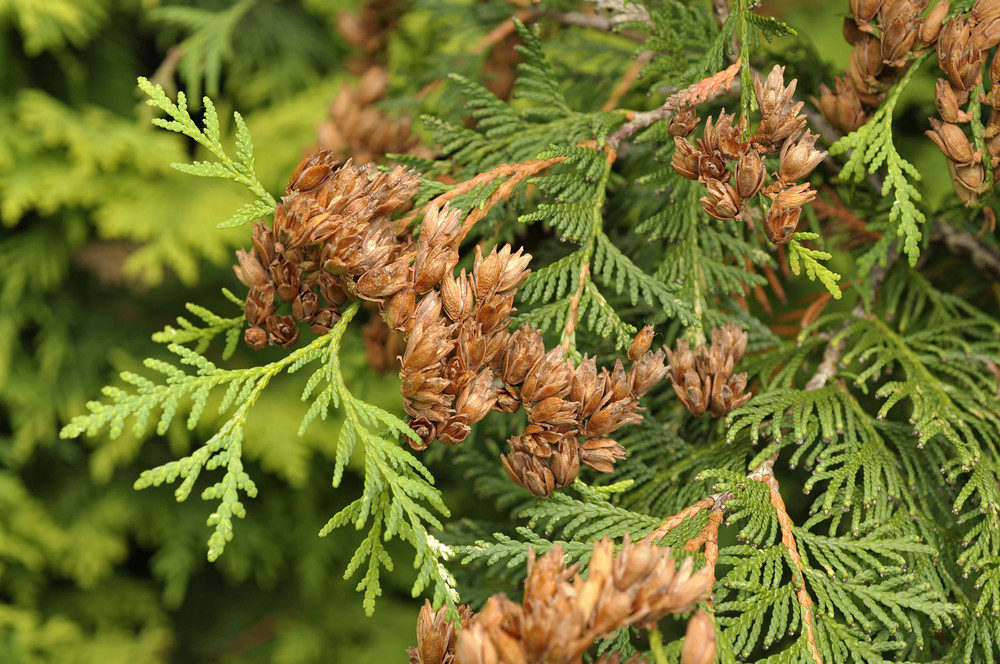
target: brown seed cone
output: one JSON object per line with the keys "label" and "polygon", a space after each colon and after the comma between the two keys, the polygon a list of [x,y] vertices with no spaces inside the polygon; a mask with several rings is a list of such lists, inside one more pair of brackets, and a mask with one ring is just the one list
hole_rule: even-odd
{"label": "brown seed cone", "polygon": [[927,0],[897,0],[890,2],[883,2],[880,13],[880,24],[882,31],[881,56],[885,63],[894,67],[900,67],[906,65],[906,59],[918,36],[923,23],[920,15],[926,6]]}
{"label": "brown seed cone", "polygon": [[938,38],[943,27],[943,22],[950,8],[949,0],[940,0],[932,9],[922,22],[919,34],[919,40],[926,46],[933,44]]}
{"label": "brown seed cone", "polygon": [[726,160],[734,160],[746,150],[746,144],[743,139],[743,133],[746,128],[746,120],[741,120],[734,127],[735,115],[726,113],[724,109],[719,115],[718,119],[713,123],[711,116],[706,120],[703,138],[698,142],[702,152],[708,154],[718,153]]}
{"label": "brown seed cone", "polygon": [[[393,118],[375,105],[383,97],[388,81],[388,74],[382,67],[374,66],[366,70],[355,87],[345,83],[329,107],[329,119],[317,128],[319,144],[321,148],[329,150],[341,158],[351,157],[362,163],[382,160],[386,153],[409,154],[426,157],[432,155],[411,131],[411,121],[408,117]],[[350,25],[351,18],[344,18],[345,26]]]}
{"label": "brown seed cone", "polygon": [[739,362],[745,352],[748,336],[733,322],[725,327],[712,330],[712,343],[710,347],[700,346],[693,351],[685,340],[678,341],[676,350],[666,350],[670,363],[670,378],[676,394],[684,406],[696,417],[700,417],[707,412],[720,418],[732,410],[745,404],[752,396],[744,393],[747,377],[745,373],[733,375],[734,366]]}
{"label": "brown seed cone", "polygon": [[731,184],[717,180],[707,180],[706,185],[709,195],[699,199],[705,212],[716,219],[723,220],[738,218],[741,212],[743,202]]}
{"label": "brown seed cone", "polygon": [[882,4],[882,0],[850,0],[849,5],[851,14],[857,19],[861,21],[871,21],[877,14]]}
{"label": "brown seed cone", "polygon": [[676,137],[689,137],[697,126],[698,122],[697,112],[694,106],[688,105],[681,109],[671,120],[668,126],[668,131],[671,136]]}
{"label": "brown seed cone", "polygon": [[816,150],[814,146],[819,136],[807,130],[803,136],[797,139],[792,136],[787,138],[781,150],[780,155],[779,180],[789,184],[808,177],[815,168],[827,155],[826,151]]}
{"label": "brown seed cone", "polygon": [[244,339],[248,346],[255,350],[260,350],[267,346],[268,342],[267,332],[261,327],[250,327],[245,330]]}
{"label": "brown seed cone", "polygon": [[266,329],[269,342],[273,345],[288,347],[292,345],[298,340],[299,332],[294,320],[291,316],[286,316],[270,315],[266,321]]}
{"label": "brown seed cone", "polygon": [[557,346],[544,355],[527,373],[521,388],[522,401],[526,404],[537,402],[552,396],[565,396],[570,392],[573,373],[573,367],[565,357],[565,348]]}
{"label": "brown seed cone", "polygon": [[681,664],[714,664],[716,655],[716,636],[714,623],[710,615],[705,610],[698,610],[688,623],[681,655]]}
{"label": "brown seed cone", "polygon": [[683,177],[693,180],[698,180],[700,172],[700,161],[701,153],[685,139],[679,136],[674,136],[675,151],[672,157],[671,166]]}
{"label": "brown seed cone", "polygon": [[860,97],[854,87],[843,77],[838,76],[835,80],[835,86],[836,92],[831,91],[825,84],[820,86],[821,96],[817,101],[814,97],[813,101],[827,119],[840,131],[844,133],[849,133],[857,129],[864,124],[867,118],[866,111]]}
{"label": "brown seed cone", "polygon": [[[434,611],[429,600],[426,600],[418,616],[416,633],[418,645],[407,650],[411,664],[452,664],[455,660],[455,652],[457,644],[456,626],[447,616],[447,606]],[[465,629],[474,619],[474,612],[466,605],[459,605],[458,610],[461,628]]]}
{"label": "brown seed cone", "polygon": [[979,161],[981,157],[966,136],[963,130],[957,124],[943,123],[934,118],[929,119],[933,130],[925,132],[949,160],[959,165],[967,165]]}
{"label": "brown seed cone", "polygon": [[734,174],[735,190],[740,199],[747,200],[756,195],[763,188],[767,175],[767,171],[760,153],[755,150],[749,150],[740,156],[736,164]]}
{"label": "brown seed cone", "polygon": [[799,133],[806,127],[807,118],[800,113],[804,102],[795,102],[793,96],[798,81],[794,79],[785,87],[783,80],[784,67],[776,65],[763,82],[755,73],[754,86],[760,112],[761,121],[752,140],[768,154],[778,149],[788,136]]}
{"label": "brown seed cone", "polygon": [[942,29],[937,43],[938,64],[956,91],[969,91],[975,86],[980,75],[981,67],[986,57],[986,52],[974,46],[972,36],[973,27],[965,16],[959,15],[951,19]]}
{"label": "brown seed cone", "polygon": [[961,109],[956,93],[947,80],[942,79],[938,79],[935,88],[935,105],[941,117],[944,122],[953,124],[967,122],[972,119]]}

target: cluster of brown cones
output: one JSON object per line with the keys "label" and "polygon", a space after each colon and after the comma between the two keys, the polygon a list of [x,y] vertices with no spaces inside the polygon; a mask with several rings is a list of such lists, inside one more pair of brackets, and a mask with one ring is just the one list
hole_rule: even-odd
{"label": "cluster of brown cones", "polygon": [[[522,603],[513,602],[501,594],[492,596],[481,611],[475,614],[466,607],[460,607],[461,632],[456,634],[456,625],[447,619],[444,608],[435,613],[427,602],[418,618],[416,647],[409,649],[410,664],[577,664],[596,640],[628,625],[652,628],[664,615],[690,612],[711,593],[712,576],[708,567],[693,573],[693,559],[688,557],[678,569],[669,549],[661,548],[647,539],[633,544],[626,539],[616,555],[612,541],[605,539],[595,543],[586,579],[578,575],[579,565],[566,566],[562,549],[558,545],[537,560],[530,553]],[[701,610],[690,620],[680,664],[709,664],[715,660],[715,630],[710,616]],[[617,656],[604,656],[597,660],[600,664],[618,664]],[[634,658],[629,664],[637,664],[643,660]]]}
{"label": "cluster of brown cones", "polygon": [[[302,321],[318,334],[325,334],[339,318],[337,307],[347,299],[362,298],[376,305],[388,329],[368,332],[372,346],[389,333],[402,332],[404,347],[400,361],[401,392],[421,449],[434,439],[453,446],[467,438],[471,426],[492,410],[512,413],[523,406],[528,414],[529,426],[512,440],[503,464],[513,479],[536,495],[544,496],[576,479],[581,463],[606,473],[625,452],[609,435],[625,424],[640,421],[638,399],[666,375],[665,351],[651,352],[652,328],[642,329],[629,351],[630,370],[618,361],[610,371],[588,358],[574,368],[562,346],[546,349],[540,332],[528,326],[509,332],[515,292],[528,274],[529,256],[506,245],[484,256],[477,247],[472,272],[454,273],[464,232],[462,211],[435,204],[425,210],[417,239],[389,216],[408,205],[416,189],[416,176],[399,166],[386,173],[337,161],[329,150],[306,157],[293,174],[270,228],[261,221],[253,225],[253,250],[238,252],[237,276],[250,288],[244,308],[250,326],[244,338],[252,348],[294,344]],[[290,315],[277,311],[282,302],[290,303]]]}
{"label": "cluster of brown cones", "polygon": [[967,14],[958,14],[946,20],[950,7],[948,0],[941,0],[924,15],[928,0],[851,0],[851,15],[845,21],[844,35],[853,47],[847,76],[837,78],[834,92],[821,85],[822,95],[815,103],[835,127],[846,133],[857,129],[869,119],[871,112],[884,100],[887,90],[909,69],[914,53],[934,47],[943,77],[936,82],[935,103],[941,119],[931,118],[932,131],[926,132],[947,158],[954,189],[964,203],[974,203],[987,188],[983,158],[989,158],[995,166],[1000,164],[1000,93],[996,92],[1000,74],[1000,64],[995,56],[989,71],[993,89],[980,99],[991,110],[985,132],[988,155],[983,155],[973,147],[961,125],[972,119],[962,108],[969,102],[971,93],[982,81],[982,70],[991,49],[1000,44],[1000,0],[979,0]]}
{"label": "cluster of brown cones", "polygon": [[[735,116],[722,111],[717,120],[707,119],[702,137],[693,145],[686,139],[698,124],[692,107],[685,108],[669,126],[677,147],[671,165],[681,176],[704,183],[709,195],[700,199],[704,210],[715,219],[739,219],[747,201],[762,192],[773,201],[763,226],[771,243],[782,244],[789,242],[799,223],[802,207],[814,198],[816,193],[807,182],[797,184],[798,180],[806,178],[827,154],[815,149],[816,135],[805,129],[807,120],[801,112],[803,103],[794,101],[793,95],[797,82],[794,78],[788,86],[783,85],[783,67],[775,66],[764,82],[756,75],[754,82],[760,115],[760,123],[755,133],[747,138],[748,119],[744,117],[737,122]],[[765,186],[768,178],[764,157],[780,150],[780,165],[772,184]]]}
{"label": "cluster of brown cones", "polygon": [[928,4],[927,0],[850,0],[851,15],[845,18],[844,35],[853,48],[847,75],[836,78],[835,91],[821,85],[821,97],[814,101],[830,122],[843,133],[850,133],[865,123],[873,110],[884,100],[887,90],[908,70],[910,53],[934,44],[942,30],[942,22],[949,10],[948,0],[941,0],[925,17],[921,16]]}
{"label": "cluster of brown cones", "polygon": [[[299,338],[298,321],[306,322],[316,334],[326,334],[339,318],[338,306],[351,296],[377,301],[401,285],[398,275],[408,270],[412,255],[412,241],[399,235],[390,214],[410,204],[418,180],[401,166],[382,174],[372,166],[339,165],[332,153],[325,151],[304,158],[292,175],[271,227],[259,221],[252,226],[252,251],[237,251],[236,275],[249,289],[244,310],[250,327],[245,331],[245,342],[255,350],[269,345],[290,346]],[[291,315],[277,314],[276,305],[291,302]]]}
{"label": "cluster of brown cones", "polygon": [[427,157],[432,155],[411,131],[411,123],[409,117],[392,118],[376,105],[384,96],[388,82],[388,74],[384,68],[372,65],[362,75],[355,86],[345,82],[329,107],[329,118],[317,127],[320,148],[330,150],[340,159],[351,157],[359,163],[379,161],[386,154],[408,154]]}
{"label": "cluster of brown cones", "polygon": [[665,350],[649,351],[654,331],[648,326],[640,331],[627,353],[632,365],[627,372],[619,359],[610,371],[602,366],[599,371],[594,359],[585,357],[577,368],[566,358],[562,346],[546,352],[541,335],[537,330],[525,327],[514,333],[501,377],[503,384],[500,401],[503,411],[522,403],[528,413],[529,424],[521,434],[508,440],[509,452],[501,458],[510,477],[537,496],[546,497],[556,488],[568,485],[577,477],[581,463],[602,472],[611,472],[615,461],[625,457],[624,448],[608,436],[623,425],[641,421],[638,400],[666,375]]}
{"label": "cluster of brown cones", "polygon": [[968,103],[973,90],[982,82],[982,69],[988,55],[988,50],[1000,43],[1000,1],[979,0],[967,15],[958,15],[944,25],[937,43],[937,52],[939,65],[946,78],[938,79],[935,91],[935,104],[941,119],[931,118],[932,131],[926,132],[946,157],[955,192],[964,203],[973,203],[987,190],[986,171],[983,162],[984,158],[990,159],[993,166],[1000,166],[1000,52],[993,57],[989,71],[991,90],[979,100],[990,108],[984,132],[987,156],[973,146],[962,127],[973,119],[960,107]]}
{"label": "cluster of brown cones", "polygon": [[747,383],[747,373],[734,374],[734,368],[746,351],[748,336],[735,322],[726,326],[712,330],[712,342],[710,347],[700,346],[691,351],[687,341],[679,340],[675,351],[667,351],[670,364],[670,380],[679,399],[694,416],[700,417],[707,412],[716,417],[723,417],[732,410],[746,404],[751,397],[751,393],[744,393]]}

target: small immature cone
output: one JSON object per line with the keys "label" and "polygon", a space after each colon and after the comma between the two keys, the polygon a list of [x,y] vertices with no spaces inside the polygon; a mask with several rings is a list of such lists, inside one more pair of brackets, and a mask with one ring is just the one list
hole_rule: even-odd
{"label": "small immature cone", "polygon": [[716,636],[714,624],[710,615],[705,610],[698,610],[688,623],[681,655],[681,664],[714,664],[716,655]]}
{"label": "small immature cone", "polygon": [[647,325],[641,329],[633,341],[628,351],[627,356],[630,361],[635,362],[645,353],[649,350],[654,334],[654,330],[652,326]]}

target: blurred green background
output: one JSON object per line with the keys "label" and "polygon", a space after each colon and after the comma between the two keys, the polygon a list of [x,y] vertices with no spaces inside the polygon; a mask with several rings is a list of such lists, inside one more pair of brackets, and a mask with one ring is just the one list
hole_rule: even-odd
{"label": "blurred green background", "polygon": [[[360,600],[341,573],[358,542],[347,530],[321,540],[316,532],[359,488],[330,488],[335,420],[294,436],[302,411],[298,381],[276,382],[253,412],[245,453],[260,490],[222,558],[211,566],[205,560],[205,507],[196,499],[178,505],[168,488],[132,491],[138,472],[173,458],[211,434],[212,418],[190,433],[179,422],[163,437],[59,440],[58,429],[120,371],[159,351],[149,337],[175,318],[188,300],[225,312],[220,287],[238,288],[230,268],[233,250],[247,242],[247,228],[215,229],[243,201],[237,185],[188,177],[169,167],[191,156],[190,142],[153,128],[134,81],[145,75],[169,90],[211,95],[224,119],[239,109],[254,136],[259,174],[276,194],[293,166],[319,140],[317,131],[343,84],[378,63],[392,73],[382,108],[392,117],[426,111],[461,112],[435,80],[451,69],[509,88],[510,45],[474,55],[469,47],[515,10],[502,0],[253,0],[179,3],[154,0],[0,0],[0,664],[194,662],[403,662],[420,602],[408,597],[412,571],[403,566],[390,577],[373,619],[363,616]],[[846,5],[779,0],[762,10],[782,14],[806,39],[774,45],[775,60],[822,59],[831,71],[846,66],[848,49],[839,32]],[[366,371],[361,336],[355,332],[344,360],[353,390],[367,400],[398,410],[397,379]],[[470,504],[458,474],[442,461],[433,466],[453,508]],[[913,145],[920,170],[944,167],[928,140]],[[236,364],[271,358],[239,351]],[[948,190],[946,178],[930,186]],[[640,96],[629,103],[657,103]]]}

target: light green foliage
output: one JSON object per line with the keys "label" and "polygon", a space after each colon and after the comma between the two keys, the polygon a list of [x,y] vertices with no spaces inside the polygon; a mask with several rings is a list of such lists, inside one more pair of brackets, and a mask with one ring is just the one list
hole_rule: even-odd
{"label": "light green foliage", "polygon": [[203,98],[204,110],[204,128],[199,128],[188,112],[186,97],[183,92],[178,93],[176,103],[168,99],[161,86],[152,84],[143,77],[139,77],[139,88],[149,96],[147,103],[165,112],[172,120],[154,118],[153,123],[162,128],[188,136],[208,150],[218,161],[195,161],[191,163],[172,163],[172,167],[187,174],[232,180],[245,187],[256,196],[256,200],[244,205],[229,219],[219,224],[220,229],[242,225],[273,213],[276,206],[275,200],[259,181],[255,169],[252,140],[242,117],[238,112],[233,112],[236,129],[236,160],[230,157],[222,144],[219,118],[214,105],[208,97]]}
{"label": "light green foliage", "polygon": [[885,168],[886,175],[881,191],[882,197],[892,193],[893,202],[885,220],[875,226],[886,231],[885,241],[876,243],[860,260],[866,272],[877,262],[884,262],[886,250],[891,239],[890,233],[899,238],[911,266],[916,264],[922,232],[921,227],[926,223],[926,216],[918,206],[922,198],[914,182],[922,178],[917,168],[898,153],[893,140],[893,113],[903,91],[928,54],[918,57],[899,82],[895,84],[869,121],[859,129],[842,138],[830,147],[830,153],[835,156],[852,150],[839,176],[846,181],[862,182],[866,173],[874,175]]}
{"label": "light green foliage", "polygon": [[817,233],[795,233],[792,240],[788,246],[789,265],[792,272],[797,275],[804,266],[807,277],[811,280],[819,280],[837,300],[843,295],[838,284],[841,275],[830,270],[821,261],[829,260],[833,256],[828,252],[808,248],[800,244],[800,240],[815,240],[820,237]]}
{"label": "light green foliage", "polygon": [[131,421],[133,436],[142,438],[157,411],[156,432],[164,436],[179,409],[188,403],[187,429],[196,428],[215,390],[225,390],[217,409],[227,417],[213,436],[190,455],[143,472],[135,484],[137,489],[181,481],[173,494],[179,502],[187,499],[203,470],[225,469],[221,479],[201,492],[202,500],[220,501],[207,520],[213,531],[208,541],[208,560],[217,560],[233,537],[233,517],[244,518],[247,511],[239,494],[254,498],[258,488],[243,467],[243,446],[249,414],[274,377],[284,372],[295,373],[311,363],[320,363],[303,390],[302,401],[312,400],[299,428],[300,436],[317,416],[326,420],[330,406],[343,406],[345,415],[337,448],[333,485],[339,487],[347,463],[359,445],[364,458],[365,494],[336,514],[321,531],[322,536],[343,525],[352,524],[358,529],[370,524],[370,531],[347,567],[347,578],[367,563],[367,570],[357,589],[364,591],[366,612],[373,612],[375,599],[381,592],[379,581],[381,567],[393,568],[382,542],[398,536],[415,548],[418,574],[413,593],[432,585],[438,601],[455,602],[454,580],[440,562],[450,556],[449,550],[430,535],[429,530],[442,528],[436,514],[448,514],[429,472],[412,455],[400,448],[396,438],[416,438],[406,423],[381,408],[362,401],[348,391],[342,375],[339,357],[341,340],[359,305],[347,307],[337,325],[327,334],[273,362],[244,369],[223,369],[181,343],[196,341],[201,347],[222,330],[230,340],[237,338],[245,322],[242,317],[225,319],[197,307],[188,307],[209,325],[200,330],[181,318],[181,329],[168,328],[157,336],[178,359],[173,363],[150,359],[145,366],[163,376],[158,382],[128,371],[120,378],[135,389],[104,388],[108,403],[89,402],[89,414],[76,417],[61,432],[62,437],[93,436],[106,429],[113,441]]}

